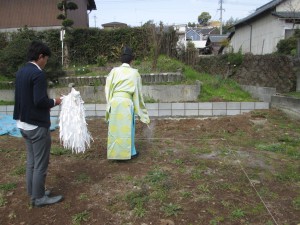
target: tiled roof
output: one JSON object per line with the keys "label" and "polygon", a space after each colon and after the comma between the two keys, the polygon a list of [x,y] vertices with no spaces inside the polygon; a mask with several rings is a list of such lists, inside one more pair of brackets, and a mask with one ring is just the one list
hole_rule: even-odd
{"label": "tiled roof", "polygon": [[229,36],[227,35],[210,35],[208,38],[211,40],[209,41],[216,43],[217,42],[221,42]]}
{"label": "tiled roof", "polygon": [[274,12],[271,14],[280,18],[289,19],[300,19],[300,12]]}
{"label": "tiled roof", "polygon": [[287,0],[274,0],[256,9],[256,11],[248,16],[238,21],[233,25],[236,26],[237,26],[258,16],[263,13],[267,11],[269,11],[273,9],[278,5]]}

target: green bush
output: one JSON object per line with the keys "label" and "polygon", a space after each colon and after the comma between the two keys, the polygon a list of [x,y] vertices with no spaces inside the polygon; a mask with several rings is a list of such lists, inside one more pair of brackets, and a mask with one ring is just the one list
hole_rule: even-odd
{"label": "green bush", "polygon": [[277,53],[282,54],[295,56],[297,51],[297,44],[298,40],[300,37],[300,29],[296,29],[293,36],[286,39],[280,40],[277,45]]}
{"label": "green bush", "polygon": [[15,76],[15,74],[20,67],[26,62],[26,53],[29,45],[31,41],[27,39],[23,39],[22,37],[18,37],[9,42],[9,43],[0,53],[0,73],[5,76],[11,78]]}
{"label": "green bush", "polygon": [[4,48],[0,50],[0,74],[8,78],[13,79],[18,69],[25,64],[27,60],[26,56],[28,47],[33,40],[39,40],[45,42],[50,48],[52,52],[52,56],[49,58],[48,63],[45,68],[47,76],[50,80],[57,80],[57,77],[64,75],[58,54],[61,54],[59,36],[59,31],[51,31],[37,32],[29,29],[25,27],[26,28],[20,29],[16,32],[10,34],[11,40]]}

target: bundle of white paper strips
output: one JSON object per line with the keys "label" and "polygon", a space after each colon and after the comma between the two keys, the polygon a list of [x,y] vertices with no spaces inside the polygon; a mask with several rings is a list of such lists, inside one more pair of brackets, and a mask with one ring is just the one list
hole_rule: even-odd
{"label": "bundle of white paper strips", "polygon": [[90,148],[90,141],[93,140],[91,135],[87,128],[87,124],[85,118],[85,112],[84,103],[80,95],[80,92],[72,88],[71,92],[67,95],[62,97],[61,108],[59,119],[60,135],[59,135],[61,143],[63,144],[64,148],[72,150],[72,153],[76,153],[85,152],[86,148]]}

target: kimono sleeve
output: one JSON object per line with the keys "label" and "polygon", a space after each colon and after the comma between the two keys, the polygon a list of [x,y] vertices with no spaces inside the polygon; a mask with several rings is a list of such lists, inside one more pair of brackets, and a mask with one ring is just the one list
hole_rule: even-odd
{"label": "kimono sleeve", "polygon": [[150,119],[148,115],[148,112],[145,106],[142,93],[142,82],[141,77],[137,71],[136,84],[136,86],[135,91],[133,95],[133,99],[134,107],[135,114],[137,114],[142,122],[148,124],[150,123]]}

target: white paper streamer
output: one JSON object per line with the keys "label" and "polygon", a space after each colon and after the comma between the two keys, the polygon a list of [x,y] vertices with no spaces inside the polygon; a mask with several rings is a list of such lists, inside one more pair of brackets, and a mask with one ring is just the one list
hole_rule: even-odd
{"label": "white paper streamer", "polygon": [[61,108],[59,119],[60,135],[59,135],[61,143],[63,144],[64,148],[72,150],[72,153],[78,153],[85,152],[86,148],[90,148],[90,141],[93,140],[91,135],[87,128],[87,124],[85,118],[85,113],[84,102],[81,97],[80,92],[72,88],[71,92],[67,95],[62,97]]}

